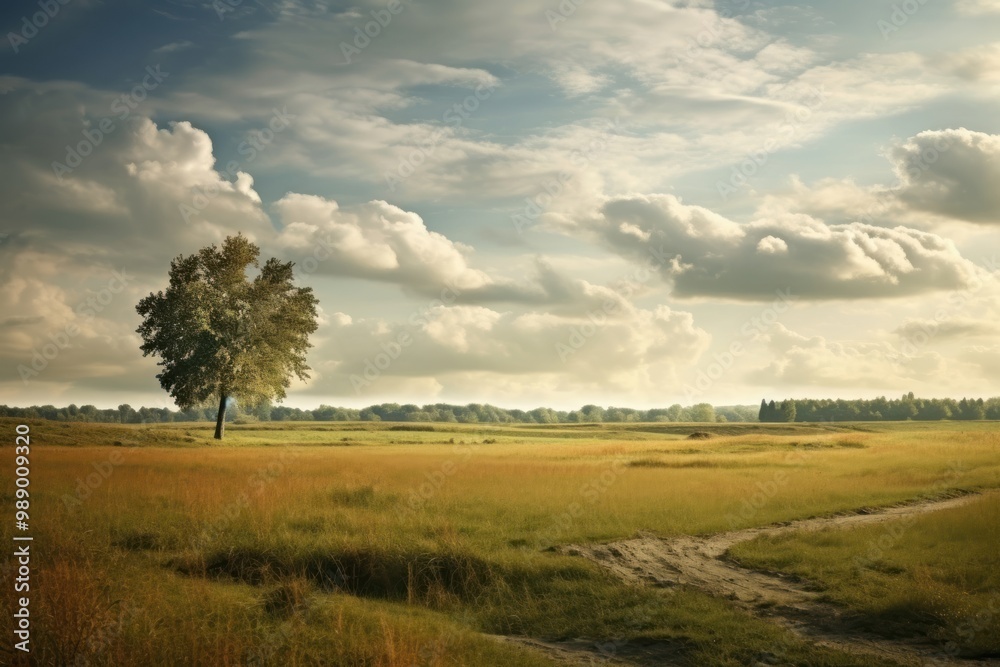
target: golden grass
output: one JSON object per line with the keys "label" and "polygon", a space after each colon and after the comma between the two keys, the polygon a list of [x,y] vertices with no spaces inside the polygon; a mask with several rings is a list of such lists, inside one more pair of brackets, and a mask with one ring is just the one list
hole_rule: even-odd
{"label": "golden grass", "polygon": [[[785,633],[696,593],[664,594],[628,589],[586,563],[542,551],[552,544],[623,538],[642,531],[665,535],[707,533],[893,503],[929,494],[1000,487],[1000,435],[980,428],[941,427],[915,434],[891,425],[878,432],[800,428],[750,431],[693,441],[676,432],[603,427],[548,428],[435,425],[436,431],[390,431],[387,426],[324,424],[236,428],[223,446],[209,446],[210,430],[189,425],[136,428],[35,424],[32,457],[33,529],[38,547],[38,654],[59,663],[81,653],[92,664],[313,664],[376,665],[451,664],[548,665],[537,654],[485,638],[480,631],[555,638],[585,636],[600,640],[661,639],[683,643],[691,664],[741,664],[777,641],[808,664],[864,664],[856,659],[791,641]],[[124,460],[79,499],[75,488],[118,453]],[[94,446],[113,439],[124,446]]]}

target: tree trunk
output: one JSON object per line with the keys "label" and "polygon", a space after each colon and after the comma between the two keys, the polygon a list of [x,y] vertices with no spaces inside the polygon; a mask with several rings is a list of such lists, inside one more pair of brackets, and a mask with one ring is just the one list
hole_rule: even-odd
{"label": "tree trunk", "polygon": [[225,427],[226,405],[229,397],[224,393],[220,393],[220,400],[217,419],[217,423],[214,438],[219,440],[223,439]]}

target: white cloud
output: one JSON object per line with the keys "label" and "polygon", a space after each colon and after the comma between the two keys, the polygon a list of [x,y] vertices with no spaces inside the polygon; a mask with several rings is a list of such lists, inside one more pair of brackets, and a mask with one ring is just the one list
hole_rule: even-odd
{"label": "white cloud", "polygon": [[779,216],[788,212],[804,213],[840,223],[859,222],[887,227],[903,225],[924,228],[946,229],[953,234],[962,232],[955,226],[964,223],[994,224],[1000,221],[1000,193],[995,185],[1000,179],[1000,136],[960,128],[926,131],[891,145],[884,151],[896,180],[891,183],[863,186],[851,179],[825,178],[808,185],[793,175],[785,192],[774,191],[764,196],[757,210],[757,217]]}
{"label": "white cloud", "polygon": [[[567,169],[576,175],[562,205],[570,205],[579,194],[662,190],[673,176],[737,162],[766,141],[779,151],[820,137],[845,121],[899,113],[946,91],[945,84],[927,71],[925,59],[917,53],[876,53],[838,60],[719,13],[708,3],[587,3],[553,31],[538,3],[517,0],[502,12],[468,3],[450,2],[407,6],[360,57],[345,64],[337,44],[351,40],[359,17],[302,6],[280,15],[277,21],[243,35],[255,83],[249,87],[226,75],[201,77],[157,104],[160,111],[216,120],[237,119],[244,110],[287,104],[299,116],[287,140],[273,147],[261,161],[381,185],[416,151],[434,146],[412,177],[406,178],[398,191],[412,200],[460,195],[470,201],[537,195],[543,181]],[[548,76],[567,98],[590,97],[573,118],[517,116],[512,140],[482,128],[483,120],[522,103],[524,74]],[[471,122],[457,128],[439,118],[479,84],[497,88],[492,99],[484,101]],[[459,86],[453,95],[437,95],[441,108],[437,119],[403,120],[397,112],[419,106],[418,86]],[[572,165],[574,152],[585,151],[593,138],[592,129],[613,116],[622,119],[622,126],[586,166]]]}
{"label": "white cloud", "polygon": [[479,288],[489,280],[485,275],[468,268],[462,248],[441,235],[428,230],[420,217],[379,200],[362,206],[350,213],[341,211],[337,203],[315,196],[290,193],[273,205],[284,227],[278,239],[279,244],[299,252],[317,249],[329,251],[330,259],[323,258],[322,267],[331,271],[377,278],[392,276],[406,283],[432,283],[440,286],[456,279],[463,290]]}
{"label": "white cloud", "polygon": [[987,223],[1000,223],[1000,188],[996,187],[1000,179],[1000,136],[960,129],[922,132],[890,150],[889,155],[902,186],[899,196],[902,201],[915,209],[972,222]]}
{"label": "white cloud", "polygon": [[761,239],[757,245],[757,251],[762,254],[782,254],[788,252],[788,245],[783,239],[773,236],[768,236]]}
{"label": "white cloud", "polygon": [[758,52],[755,56],[755,60],[767,71],[782,74],[794,72],[801,72],[816,61],[818,57],[816,53],[808,49],[792,45],[783,41],[777,41],[769,44]]}
{"label": "white cloud", "polygon": [[[117,93],[80,82],[0,79],[0,193],[8,203],[0,264],[0,362],[20,361],[53,330],[78,319],[74,309],[112,268],[136,269],[135,290],[88,322],[33,395],[155,385],[151,361],[136,357],[134,301],[142,292],[161,287],[169,259],[243,230],[271,254],[297,261],[303,279],[339,312],[324,312],[313,361],[318,376],[300,392],[353,397],[348,377],[404,330],[415,342],[381,377],[374,391],[475,400],[551,403],[552,396],[643,403],[662,400],[702,353],[710,336],[672,300],[692,297],[699,323],[724,321],[728,301],[771,301],[779,288],[804,301],[885,299],[959,290],[974,284],[980,273],[956,249],[984,243],[1000,209],[997,135],[940,128],[894,144],[885,152],[901,182],[879,185],[849,158],[914,121],[935,129],[964,109],[991,117],[999,46],[971,40],[956,52],[936,53],[914,39],[914,51],[895,52],[869,24],[866,35],[829,22],[840,10],[781,7],[726,19],[712,1],[585,3],[553,29],[539,3],[409,2],[373,42],[347,64],[340,47],[379,3],[334,12],[323,4],[289,0],[265,20],[221,42],[200,38],[196,47],[212,57],[184,65],[191,42],[159,37],[141,48],[177,62],[177,71],[123,122],[110,110]],[[855,341],[777,331],[755,381],[830,389],[918,383],[932,389],[966,373],[983,381],[997,345],[984,313],[941,325],[931,348],[903,361],[890,348],[928,322],[913,302],[876,303],[898,327],[866,332],[856,310],[842,324],[859,330]],[[761,202],[755,214],[685,205],[676,195],[704,197],[703,171],[733,166],[761,149],[774,158],[767,168],[819,175],[828,156],[856,178],[828,178],[767,191],[769,176],[760,174]],[[536,199],[561,178],[536,232],[522,235],[521,255],[483,243],[476,250],[439,232],[469,214],[467,239]],[[284,107],[296,118],[267,150],[226,174],[215,160]],[[665,257],[660,273],[674,297],[656,279],[628,297],[603,284],[624,258],[647,262],[652,249]],[[73,172],[57,178],[51,167],[109,116],[116,126]],[[563,359],[557,351],[609,304],[614,312]],[[488,93],[460,124],[447,111],[477,93]],[[997,2],[967,0],[956,5],[973,16],[997,10]],[[416,156],[421,163],[391,189],[385,179]],[[452,306],[426,307],[450,284],[459,295]],[[415,323],[392,314],[409,303],[420,316]],[[924,159],[941,139],[953,144],[930,163]],[[20,381],[0,386],[0,396],[16,396]],[[303,270],[303,257],[316,260],[315,273]],[[445,211],[446,221],[414,212]],[[181,204],[200,210],[185,217]]]}
{"label": "white cloud", "polygon": [[1000,13],[1000,0],[956,0],[956,7],[960,13],[975,16],[993,13]]}
{"label": "white cloud", "polygon": [[902,387],[913,387],[917,389],[941,376],[947,367],[945,359],[939,353],[923,351],[904,360],[891,348],[879,343],[856,340],[850,341],[834,341],[822,336],[803,336],[778,323],[763,338],[773,358],[770,363],[748,373],[747,381],[775,388],[822,388],[829,390],[836,388],[854,390],[861,388],[867,393],[875,391],[895,391]]}
{"label": "white cloud", "polygon": [[[569,387],[636,392],[662,389],[678,377],[678,371],[693,364],[708,346],[709,334],[694,325],[692,315],[662,306],[648,311],[623,303],[618,318],[596,318],[558,316],[543,312],[503,312],[477,306],[433,307],[404,321],[340,319],[322,349],[316,351],[324,375],[310,391],[328,394],[353,396],[357,386],[362,396],[390,395],[402,379],[432,378],[445,396],[458,394],[476,379],[491,388],[494,382],[531,388],[544,403],[540,390],[563,391]],[[379,373],[362,382],[369,363],[383,365]]]}
{"label": "white cloud", "polygon": [[553,68],[553,77],[568,96],[575,96],[597,92],[609,84],[612,79],[607,75],[597,74],[574,63],[560,63]]}
{"label": "white cloud", "polygon": [[318,196],[289,193],[273,205],[283,226],[274,243],[287,254],[313,257],[317,262],[314,270],[325,274],[355,277],[394,283],[415,294],[443,298],[462,303],[502,302],[582,304],[588,301],[584,282],[569,280],[543,261],[536,262],[536,275],[529,281],[494,276],[470,265],[473,249],[428,229],[419,215],[403,210],[384,201],[375,201],[342,210],[336,202]]}
{"label": "white cloud", "polygon": [[977,82],[988,82],[1000,80],[1000,43],[990,43],[955,52],[934,55],[928,58],[929,63],[933,66],[967,80]]}
{"label": "white cloud", "polygon": [[973,338],[1000,338],[1000,325],[994,321],[990,321],[967,317],[956,317],[939,322],[933,319],[910,318],[894,331],[900,338],[905,340],[926,339],[933,342],[941,342],[957,340],[964,341]]}
{"label": "white cloud", "polygon": [[[662,263],[661,274],[673,287],[675,295],[683,297],[718,297],[748,300],[771,300],[776,290],[790,289],[797,297],[809,300],[902,297],[934,291],[968,288],[976,281],[980,271],[960,254],[952,242],[937,235],[903,227],[886,228],[858,223],[829,225],[803,214],[778,214],[741,225],[702,207],[685,205],[672,195],[639,195],[610,199],[596,216],[578,222],[578,227],[595,234],[618,253],[638,258],[647,257],[651,248],[671,259]],[[622,224],[634,226],[649,236],[648,242],[622,231]]]}

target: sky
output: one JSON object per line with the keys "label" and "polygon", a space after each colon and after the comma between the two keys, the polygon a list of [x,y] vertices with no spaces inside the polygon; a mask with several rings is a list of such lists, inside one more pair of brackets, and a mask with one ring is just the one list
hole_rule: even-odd
{"label": "sky", "polygon": [[1000,0],[785,2],[778,0],[508,0],[504,3],[449,0],[305,1],[301,0],[11,1],[0,10],[0,377],[0,403],[174,406],[156,379],[156,359],[141,356],[135,304],[166,285],[170,260],[242,232],[261,247],[263,256],[296,262],[297,283],[313,287],[321,305],[308,382],[293,382],[286,403],[293,406],[487,402],[506,407],[572,409],[588,403],[646,408],[682,403],[755,404],[763,397],[994,396],[1000,389]]}

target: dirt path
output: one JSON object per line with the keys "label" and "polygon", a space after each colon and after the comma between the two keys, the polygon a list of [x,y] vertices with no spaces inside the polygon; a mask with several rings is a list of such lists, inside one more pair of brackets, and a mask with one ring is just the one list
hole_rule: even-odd
{"label": "dirt path", "polygon": [[919,502],[878,510],[862,510],[854,514],[798,521],[786,524],[728,532],[704,537],[683,536],[667,539],[648,536],[606,544],[564,546],[560,550],[563,554],[587,557],[629,583],[659,586],[687,585],[733,601],[741,607],[780,623],[815,643],[858,654],[877,655],[907,665],[1000,665],[1000,660],[962,660],[949,657],[940,646],[914,640],[888,640],[852,627],[851,619],[844,609],[818,601],[818,594],[810,590],[807,584],[778,574],[750,570],[722,558],[732,545],[764,535],[773,535],[786,532],[871,524],[961,506],[971,499],[967,496],[948,500]]}

